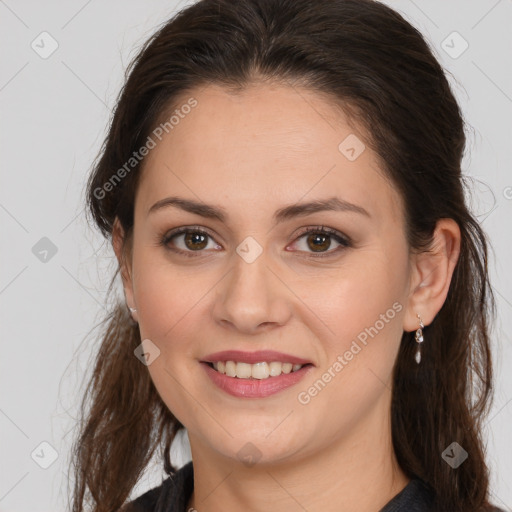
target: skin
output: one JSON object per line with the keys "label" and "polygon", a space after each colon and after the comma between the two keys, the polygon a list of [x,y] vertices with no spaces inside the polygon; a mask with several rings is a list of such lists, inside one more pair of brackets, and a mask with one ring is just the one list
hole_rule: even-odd
{"label": "skin", "polygon": [[[289,510],[364,512],[377,511],[406,486],[409,480],[397,464],[391,441],[390,415],[392,370],[403,332],[418,329],[418,312],[427,326],[443,305],[460,248],[460,231],[451,218],[438,221],[431,253],[415,254],[406,243],[402,197],[384,175],[377,155],[368,147],[352,162],[337,147],[350,133],[365,141],[363,132],[348,123],[344,115],[320,94],[284,85],[253,84],[237,95],[215,85],[189,91],[178,105],[194,95],[199,104],[172,129],[148,155],[136,196],[133,238],[123,254],[123,230],[117,221],[113,233],[114,248],[121,266],[127,305],[136,308],[142,339],[151,339],[161,353],[147,368],[163,401],[188,430],[194,464],[194,492],[188,505],[202,512],[226,510]],[[213,385],[198,361],[213,352],[231,349],[250,351],[272,349],[310,360],[315,366],[300,383],[265,399],[233,398]],[[397,302],[401,308],[308,404],[299,403],[298,396],[322,376],[365,328],[372,326]],[[273,212],[288,205],[335,196],[365,209],[370,216],[350,211],[321,211],[274,224]],[[225,223],[169,206],[147,214],[153,204],[172,195],[219,206],[228,217]],[[195,252],[180,234],[168,246],[193,253],[191,258],[173,252],[160,243],[166,232],[182,226],[200,226],[212,235],[204,249]],[[349,247],[343,247],[331,236],[322,250],[329,256],[315,259],[315,247],[299,229],[321,225],[334,229],[353,240]],[[264,251],[253,263],[247,263],[235,250],[247,236],[253,237]],[[236,453],[249,442],[256,446],[260,457],[256,465],[246,465]],[[421,350],[429,350],[427,338]]]}

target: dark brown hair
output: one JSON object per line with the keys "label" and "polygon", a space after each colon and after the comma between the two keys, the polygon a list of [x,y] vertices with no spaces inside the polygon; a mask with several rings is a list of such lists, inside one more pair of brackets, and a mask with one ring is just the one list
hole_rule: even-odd
{"label": "dark brown hair", "polygon": [[[418,30],[392,9],[374,0],[202,0],[181,11],[154,34],[130,65],[105,141],[88,183],[88,206],[96,225],[110,239],[115,218],[119,218],[128,245],[132,231],[135,193],[143,162],[135,165],[110,187],[105,186],[147,139],[164,114],[176,106],[177,97],[211,83],[236,91],[259,81],[272,81],[317,91],[339,107],[366,132],[365,143],[379,155],[385,173],[403,197],[408,240],[411,250],[428,250],[438,219],[453,218],[461,229],[461,250],[445,304],[425,331],[422,365],[413,364],[415,345],[413,333],[404,332],[394,370],[392,409],[392,439],[398,462],[408,476],[422,478],[436,495],[436,510],[454,512],[488,510],[489,477],[480,430],[491,399],[492,373],[489,340],[489,322],[494,313],[494,300],[488,277],[486,236],[466,205],[461,163],[465,144],[464,120],[442,68]],[[106,320],[102,343],[83,401],[81,430],[74,447],[74,512],[81,512],[87,500],[96,512],[116,511],[123,505],[156,450],[160,449],[167,475],[174,472],[168,448],[182,426],[161,400],[146,369],[132,353],[141,342],[138,328],[120,303]],[[440,455],[455,440],[470,454],[459,468],[453,470]]]}

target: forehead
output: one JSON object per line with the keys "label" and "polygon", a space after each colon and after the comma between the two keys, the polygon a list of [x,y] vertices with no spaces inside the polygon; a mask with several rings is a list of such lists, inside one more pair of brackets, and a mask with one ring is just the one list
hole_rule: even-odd
{"label": "forehead", "polygon": [[138,201],[146,209],[166,195],[183,195],[210,203],[230,198],[232,208],[250,206],[259,209],[313,199],[340,196],[345,200],[359,204],[378,217],[384,213],[394,218],[401,218],[401,202],[397,192],[385,176],[378,157],[367,145],[362,131],[345,117],[342,111],[326,97],[312,91],[284,85],[255,84],[235,93],[215,84],[182,93],[173,106],[173,110],[162,117],[164,123],[170,119],[158,138],[152,135],[156,145],[145,159],[142,179],[139,186]]}

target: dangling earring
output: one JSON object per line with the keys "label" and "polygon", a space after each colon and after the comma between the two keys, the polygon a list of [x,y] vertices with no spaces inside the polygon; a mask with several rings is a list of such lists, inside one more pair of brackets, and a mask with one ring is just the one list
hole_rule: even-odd
{"label": "dangling earring", "polygon": [[415,357],[417,364],[419,364],[421,360],[421,350],[420,352],[421,343],[424,341],[422,328],[423,330],[424,326],[424,325],[421,318],[419,314],[417,314],[417,316],[419,320],[419,325],[420,327],[416,330],[415,337],[416,342],[418,343],[416,352]]}
{"label": "dangling earring", "polygon": [[134,323],[134,325],[136,325],[138,324],[138,320],[137,319],[134,315],[137,311],[137,309],[136,308],[128,307],[128,308],[130,312],[131,318]]}

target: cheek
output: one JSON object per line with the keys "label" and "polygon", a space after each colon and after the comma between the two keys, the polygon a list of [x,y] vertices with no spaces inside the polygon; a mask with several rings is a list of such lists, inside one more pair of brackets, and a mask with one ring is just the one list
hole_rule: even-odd
{"label": "cheek", "polygon": [[200,274],[188,271],[182,271],[166,262],[162,262],[162,257],[155,257],[154,251],[134,253],[134,290],[137,302],[141,339],[149,339],[158,347],[159,355],[147,368],[160,397],[178,420],[189,425],[197,418],[199,422],[209,420],[202,416],[201,410],[194,411],[195,402],[191,397],[191,384],[197,377],[197,373],[200,369],[196,359],[198,356],[197,335],[203,328],[199,319],[205,319],[208,312],[205,308],[205,293],[216,283],[208,272]]}
{"label": "cheek", "polygon": [[336,403],[342,406],[360,404],[363,408],[379,396],[390,377],[399,346],[402,333],[402,318],[405,311],[407,251],[386,249],[359,251],[353,259],[347,260],[346,265],[330,282],[327,293],[321,293],[321,287],[315,287],[315,293],[309,296],[308,304],[329,328],[327,337],[323,328],[323,346],[325,358],[322,362],[319,374],[329,373],[324,377],[329,383],[323,392],[325,400],[314,398],[320,408],[325,403]]}
{"label": "cheek", "polygon": [[406,279],[398,269],[406,269],[407,261],[403,258],[392,258],[380,251],[368,251],[359,251],[337,272],[326,281],[321,279],[316,282],[313,292],[308,292],[308,304],[329,327],[336,344],[341,345],[348,343],[359,334],[377,323],[379,330],[390,330],[383,328],[381,316],[384,315],[385,325],[396,324],[397,313],[402,309],[406,290]]}
{"label": "cheek", "polygon": [[197,310],[201,308],[201,299],[214,284],[213,276],[206,272],[199,272],[191,271],[191,267],[179,267],[167,261],[160,250],[142,247],[139,251],[135,250],[133,257],[134,281],[134,293],[137,301],[139,321],[142,336],[161,341],[169,339],[175,339],[177,343],[182,338],[174,335],[177,331],[182,331],[183,320],[191,315],[195,315]]}

